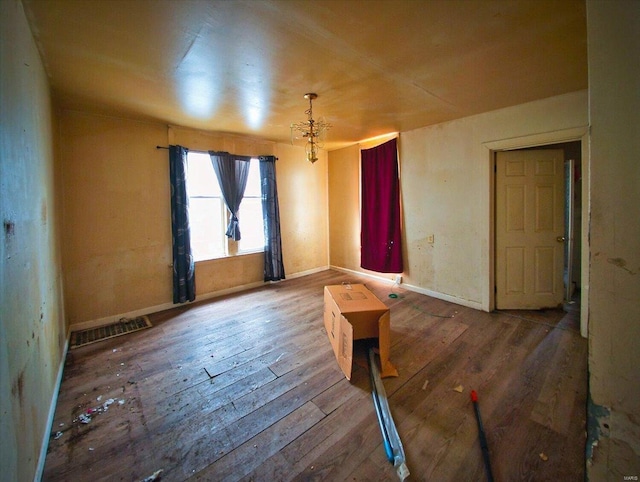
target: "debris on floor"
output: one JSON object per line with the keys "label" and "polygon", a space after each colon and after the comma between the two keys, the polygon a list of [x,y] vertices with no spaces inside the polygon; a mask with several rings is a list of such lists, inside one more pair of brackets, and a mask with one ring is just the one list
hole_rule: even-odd
{"label": "debris on floor", "polygon": [[[105,412],[110,408],[108,407],[117,401],[119,405],[125,405],[125,399],[118,399],[110,398],[102,404],[94,408],[88,408],[85,412],[80,414],[77,418],[73,420],[73,423],[78,422],[85,424],[89,424],[92,420],[92,416]],[[103,398],[100,396],[96,398],[99,401]]]}
{"label": "debris on floor", "polygon": [[87,424],[91,422],[91,416],[87,414],[80,414],[78,418],[78,422],[79,421],[83,424]]}
{"label": "debris on floor", "polygon": [[160,469],[155,472],[151,475],[141,480],[140,482],[153,482],[161,479],[161,475],[164,469]]}

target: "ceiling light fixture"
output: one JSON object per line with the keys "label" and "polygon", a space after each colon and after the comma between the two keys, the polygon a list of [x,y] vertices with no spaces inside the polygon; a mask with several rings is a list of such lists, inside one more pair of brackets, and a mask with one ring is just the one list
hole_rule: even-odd
{"label": "ceiling light fixture", "polygon": [[[315,93],[305,93],[304,98],[309,100],[309,107],[305,112],[309,118],[305,121],[291,124],[291,143],[294,144],[294,139],[301,138],[306,139],[305,151],[306,153],[306,158],[309,162],[314,163],[318,160],[318,149],[323,148],[324,140],[326,137],[326,131],[333,126],[321,119],[317,120],[313,120],[312,105],[312,101],[319,96]],[[294,132],[301,133],[301,137],[295,137]]]}

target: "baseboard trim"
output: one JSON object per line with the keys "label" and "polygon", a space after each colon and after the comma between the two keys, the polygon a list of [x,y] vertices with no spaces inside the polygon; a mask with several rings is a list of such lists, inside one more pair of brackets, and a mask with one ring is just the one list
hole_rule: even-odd
{"label": "baseboard trim", "polygon": [[[486,311],[480,302],[469,300],[446,294],[405,283],[398,285],[404,289],[446,301],[463,306],[475,309],[482,311]],[[390,279],[383,276],[372,275],[372,274],[344,268],[336,266],[331,266],[331,269],[373,279],[391,284],[395,283],[394,279]]]}
{"label": "baseboard trim", "polygon": [[468,300],[454,296],[438,292],[423,288],[408,284],[403,283],[401,286],[406,289],[438,299],[446,301],[463,306],[475,309],[481,311],[488,311],[483,308],[482,303],[476,301]]}
{"label": "baseboard trim", "polygon": [[331,265],[330,268],[331,269],[358,276],[363,277],[374,279],[378,281],[385,282],[391,284],[395,283],[393,278],[388,278],[381,275],[376,275],[369,273],[345,268],[333,265]]}
{"label": "baseboard trim", "polygon": [[52,426],[54,421],[56,408],[62,381],[65,363],[69,347],[71,330],[68,330],[65,344],[58,369],[57,378],[55,383],[44,433],[40,451],[38,463],[34,477],[34,482],[40,482],[43,476],[47,453],[52,430]]}
{"label": "baseboard trim", "polygon": [[[151,314],[170,309],[180,305],[168,302],[161,304],[127,312],[87,321],[75,323],[71,325],[71,331],[77,331],[105,326],[124,318],[134,318]],[[193,303],[199,302],[267,285],[282,282],[269,282],[259,281],[203,294],[199,294]],[[284,281],[301,277],[327,270],[329,266],[320,267],[288,275]],[[181,305],[184,306],[190,304],[190,301]]]}
{"label": "baseboard trim", "polygon": [[292,275],[287,275],[287,279],[293,279],[302,277],[317,273],[331,269],[329,265],[325,265],[325,266],[320,267],[300,272],[296,273]]}

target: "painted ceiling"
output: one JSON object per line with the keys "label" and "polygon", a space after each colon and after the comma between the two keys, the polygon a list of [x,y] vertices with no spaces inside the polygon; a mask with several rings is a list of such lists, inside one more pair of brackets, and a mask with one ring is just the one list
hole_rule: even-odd
{"label": "painted ceiling", "polygon": [[313,105],[314,116],[332,124],[326,148],[337,148],[386,133],[408,130],[587,88],[586,12],[583,0],[80,0],[23,0],[24,7],[50,79],[54,98],[61,107],[150,120],[204,130],[236,133],[284,142],[290,139],[290,123],[304,121],[308,102],[302,96],[309,91],[319,94]]}

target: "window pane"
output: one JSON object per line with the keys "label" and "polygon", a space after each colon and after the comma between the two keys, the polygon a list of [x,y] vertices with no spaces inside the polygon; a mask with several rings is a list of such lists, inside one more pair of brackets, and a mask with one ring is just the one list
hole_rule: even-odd
{"label": "window pane", "polygon": [[222,203],[220,198],[190,198],[189,213],[190,228],[192,253],[194,257],[195,261],[210,259],[225,256],[225,246],[224,233],[227,227],[223,225],[223,220],[221,214]]}
{"label": "window pane", "polygon": [[221,196],[221,191],[209,155],[205,153],[196,153],[188,152],[188,176],[187,183],[189,196]]}
{"label": "window pane", "polygon": [[238,247],[240,251],[264,250],[264,236],[263,227],[262,206],[260,198],[245,198],[242,201],[240,208],[239,214],[241,237]]}
{"label": "window pane", "polygon": [[251,159],[249,172],[246,186],[244,196],[247,197],[261,197],[261,185],[259,167],[259,159]]}

